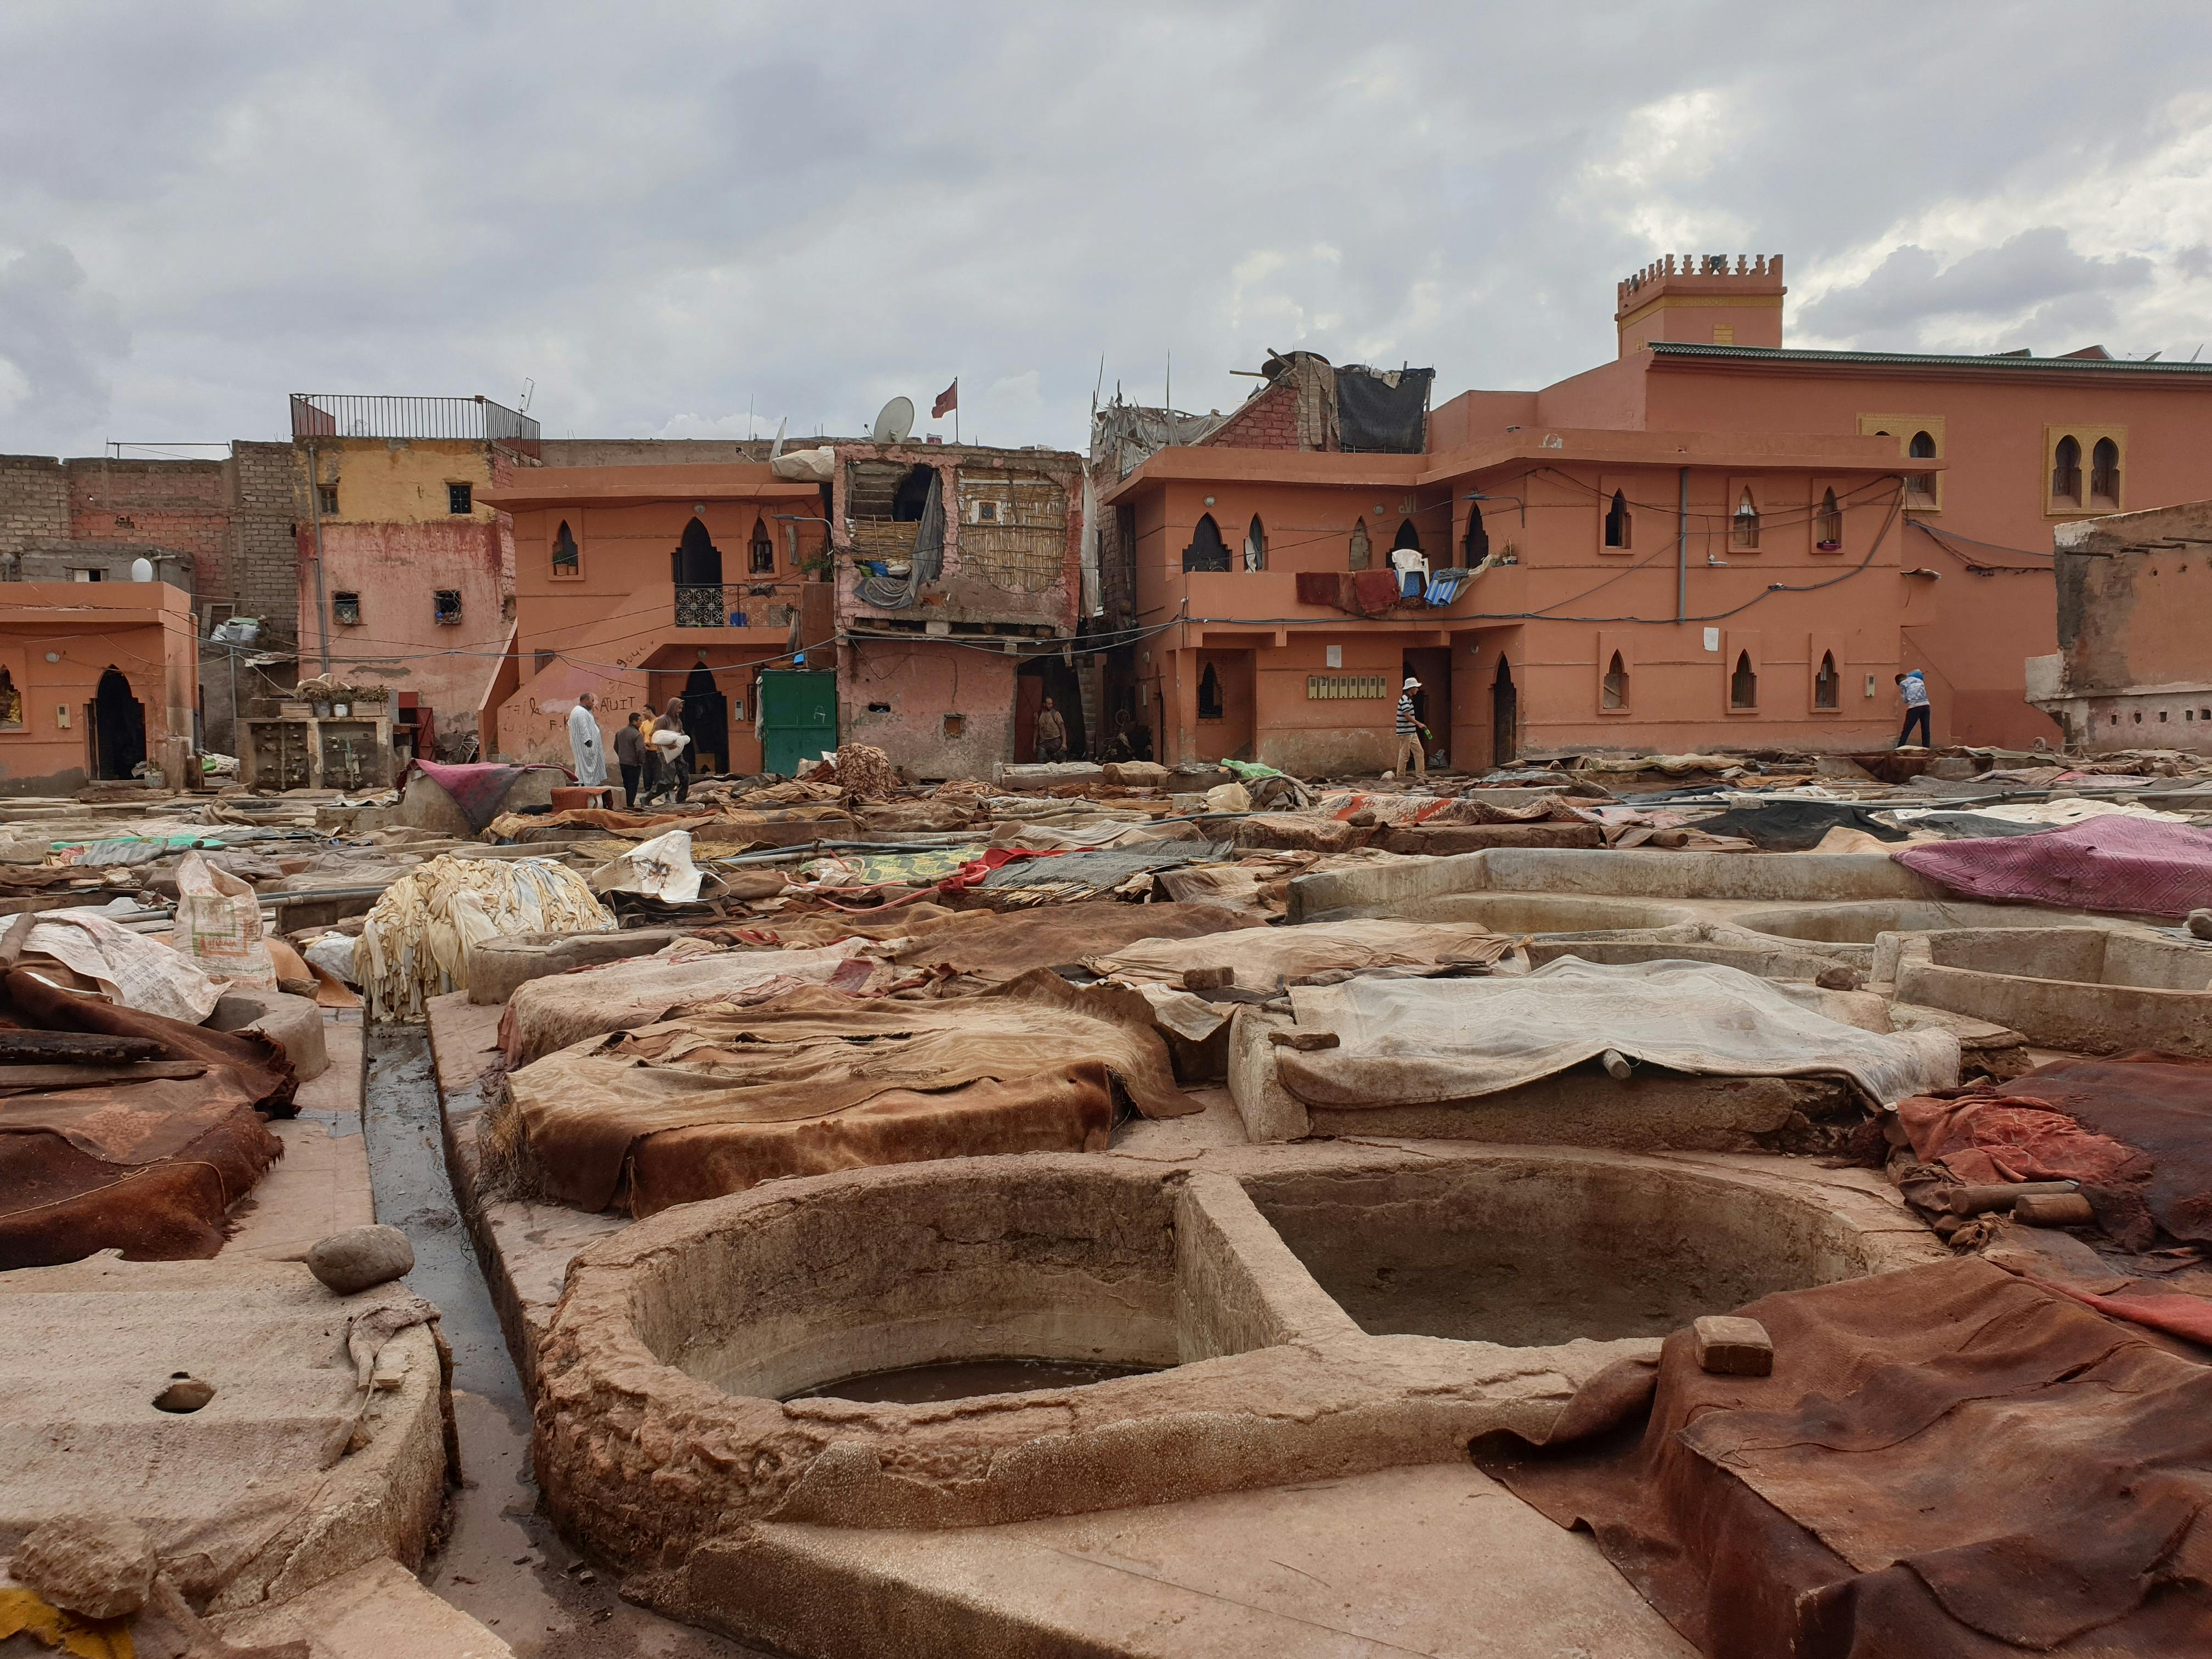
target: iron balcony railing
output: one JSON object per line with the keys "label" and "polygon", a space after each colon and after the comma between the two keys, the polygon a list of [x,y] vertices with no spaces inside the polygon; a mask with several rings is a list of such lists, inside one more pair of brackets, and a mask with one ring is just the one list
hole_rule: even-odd
{"label": "iron balcony railing", "polygon": [[295,440],[321,437],[484,441],[534,459],[540,458],[540,425],[537,420],[479,395],[467,398],[337,394],[291,394],[290,400],[291,434]]}
{"label": "iron balcony railing", "polygon": [[731,583],[718,585],[678,585],[675,587],[674,624],[679,628],[708,628],[781,627],[787,624],[796,607],[790,599],[777,595],[763,583]]}

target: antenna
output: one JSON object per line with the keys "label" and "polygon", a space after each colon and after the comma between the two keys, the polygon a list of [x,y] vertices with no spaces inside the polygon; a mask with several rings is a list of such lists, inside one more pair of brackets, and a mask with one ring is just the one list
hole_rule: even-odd
{"label": "antenna", "polygon": [[915,416],[915,406],[910,399],[898,395],[887,402],[878,414],[872,429],[872,441],[881,445],[894,445],[902,441],[911,432]]}

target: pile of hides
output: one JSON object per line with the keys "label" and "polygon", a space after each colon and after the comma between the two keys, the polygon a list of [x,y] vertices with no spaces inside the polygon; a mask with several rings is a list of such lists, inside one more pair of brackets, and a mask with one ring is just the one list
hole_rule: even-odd
{"label": "pile of hides", "polygon": [[1012,905],[1067,902],[1124,889],[1149,890],[1153,873],[1187,866],[1227,861],[1234,856],[1234,843],[1200,842],[1156,842],[1062,854],[1040,865],[1015,865],[994,870],[979,884],[982,891],[994,896],[994,902]]}
{"label": "pile of hides", "polygon": [[2109,814],[2035,835],[1967,840],[1907,848],[1891,854],[1899,863],[1969,898],[1996,901],[2023,901],[2056,908],[2179,917],[2212,902],[2212,830]]}
{"label": "pile of hides", "polygon": [[811,949],[717,951],[684,940],[655,954],[528,981],[515,990],[501,1018],[501,1046],[510,1066],[520,1066],[592,1036],[657,1024],[681,1009],[749,1006],[802,987],[827,988],[854,996],[879,994],[907,976],[886,964],[880,945],[856,938]]}
{"label": "pile of hides", "polygon": [[1373,848],[1326,853],[1281,850],[1243,856],[1233,863],[1209,865],[1162,872],[1155,878],[1158,890],[1175,901],[1217,904],[1253,913],[1255,917],[1278,917],[1286,914],[1289,884],[1299,876],[1363,866],[1386,860],[1410,860],[1410,856]]}
{"label": "pile of hides", "polygon": [[672,905],[690,904],[699,898],[702,876],[692,861],[692,837],[685,830],[672,830],[630,849],[591,872],[589,885],[597,893],[621,892],[640,894]]}
{"label": "pile of hides", "polygon": [[2212,1616],[2212,1369],[2091,1308],[2126,1297],[2077,1298],[1972,1257],[1771,1296],[1743,1309],[1773,1340],[1771,1376],[1707,1374],[1687,1330],[1668,1338],[1655,1370],[1631,1360],[1607,1369],[1578,1389],[1540,1449],[1507,1435],[1477,1442],[1476,1462],[1559,1525],[1583,1529],[1657,1612],[1705,1654],[1983,1659],[2018,1653],[2101,1659],[2205,1652]]}
{"label": "pile of hides", "polygon": [[1742,804],[1696,822],[1696,829],[1707,835],[1738,837],[1750,841],[1763,852],[1802,852],[1814,849],[1837,827],[1849,828],[1886,842],[1903,842],[1909,834],[1865,807],[1850,803],[1802,799],[1784,799],[1755,804]]}
{"label": "pile of hides", "polygon": [[129,930],[97,909],[63,909],[27,915],[10,924],[6,939],[27,967],[44,957],[63,971],[48,975],[58,983],[98,991],[122,1007],[195,1026],[211,1013],[222,989],[194,961],[173,948]]}
{"label": "pile of hides", "polygon": [[951,921],[891,947],[896,961],[951,977],[957,985],[1010,981],[1034,969],[1075,964],[1089,952],[1115,951],[1143,939],[1165,946],[1175,941],[1238,935],[1258,926],[1257,917],[1212,904],[1168,902],[1131,906],[1105,900],[1005,912],[978,911],[956,914]]}
{"label": "pile of hides", "polygon": [[1299,1030],[1335,1032],[1339,1047],[1278,1054],[1280,1080],[1310,1105],[1352,1108],[1427,1104],[1476,1098],[1527,1085],[1616,1050],[1631,1060],[1693,1075],[1839,1078],[1875,1104],[1956,1084],[1960,1056],[1957,1038],[1940,1029],[1886,1034],[1859,1029],[1816,1012],[1775,983],[1723,964],[1680,961],[1605,964],[1563,957],[1525,976],[1455,980],[1355,979],[1340,985],[1293,988],[1290,996]]}
{"label": "pile of hides", "polygon": [[2164,1237],[2187,1244],[2212,1245],[2212,1061],[2145,1054],[2113,1060],[2063,1060],[2044,1065],[2001,1085],[1944,1091],[1902,1101],[1898,1114],[1917,1158],[1972,1184],[2074,1180],[2089,1200],[2101,1230],[2127,1250],[2149,1250]]}
{"label": "pile of hides", "polygon": [[696,1007],[668,1022],[580,1042],[514,1073],[492,1157],[513,1164],[527,1186],[590,1212],[618,1206],[640,1217],[678,1204],[744,1190],[763,1180],[888,1163],[1032,1151],[1103,1151],[1111,1127],[1117,1087],[1147,1116],[1179,1115],[1194,1107],[1176,1088],[1164,1049],[1147,1024],[1087,1004],[1057,976],[1040,972],[982,995],[931,1002],[853,1001],[822,989],[800,989],[744,1012]]}
{"label": "pile of hides", "polygon": [[1173,939],[1153,937],[1083,959],[1083,966],[1102,977],[1138,982],[1180,985],[1187,970],[1229,969],[1233,988],[1270,992],[1282,983],[1326,973],[1405,967],[1431,971],[1451,966],[1493,963],[1510,950],[1511,939],[1472,924],[1428,924],[1391,919],[1371,919],[1309,925],[1290,928],[1248,928],[1203,937]]}
{"label": "pile of hides", "polygon": [[354,981],[367,994],[370,1018],[420,1022],[428,998],[467,986],[471,954],[484,940],[507,934],[615,932],[617,923],[580,876],[553,860],[440,857],[407,873],[380,896],[367,916],[354,951]]}
{"label": "pile of hides", "polygon": [[896,793],[901,787],[896,770],[884,750],[866,744],[848,743],[839,745],[835,753],[835,779],[848,799],[857,801],[883,801]]}
{"label": "pile of hides", "polygon": [[2113,816],[2130,817],[2154,822],[2187,823],[2183,814],[2160,811],[2134,803],[2068,797],[2043,802],[1996,805],[1956,811],[1935,808],[1900,808],[1889,814],[1903,824],[1943,829],[1952,835],[1975,836],[2032,834],[2048,829]]}
{"label": "pile of hides", "polygon": [[290,1116],[295,1079],[277,1045],[257,1031],[218,1032],[58,988],[27,967],[0,968],[0,1270],[64,1263],[111,1248],[133,1261],[214,1257],[222,1244],[226,1212],[248,1192],[283,1150],[261,1115]]}

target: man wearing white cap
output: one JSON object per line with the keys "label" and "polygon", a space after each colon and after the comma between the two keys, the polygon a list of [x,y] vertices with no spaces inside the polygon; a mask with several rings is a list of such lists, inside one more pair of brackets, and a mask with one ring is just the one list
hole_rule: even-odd
{"label": "man wearing white cap", "polygon": [[1424,739],[1432,738],[1432,732],[1418,717],[1412,693],[1421,688],[1422,682],[1409,674],[1404,679],[1395,717],[1396,751],[1393,769],[1422,778],[1425,778],[1425,755]]}

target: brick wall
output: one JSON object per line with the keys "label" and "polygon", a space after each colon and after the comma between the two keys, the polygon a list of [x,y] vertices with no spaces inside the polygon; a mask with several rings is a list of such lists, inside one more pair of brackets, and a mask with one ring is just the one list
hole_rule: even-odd
{"label": "brick wall", "polygon": [[69,532],[69,493],[63,464],[54,457],[0,456],[0,561],[33,547],[67,538]]}
{"label": "brick wall", "polygon": [[72,542],[118,544],[189,555],[197,592],[204,595],[224,592],[230,512],[229,489],[222,462],[124,460],[94,457],[65,462],[70,521],[68,533]]}
{"label": "brick wall", "polygon": [[228,592],[222,596],[235,605],[238,613],[261,618],[264,649],[289,650],[299,640],[300,538],[310,535],[304,455],[288,442],[253,443],[236,442],[229,466],[231,494]]}
{"label": "brick wall", "polygon": [[1206,444],[1230,447],[1284,450],[1298,450],[1297,389],[1291,376],[1285,375],[1272,386],[1250,399],[1203,441]]}

